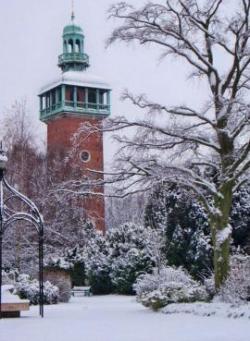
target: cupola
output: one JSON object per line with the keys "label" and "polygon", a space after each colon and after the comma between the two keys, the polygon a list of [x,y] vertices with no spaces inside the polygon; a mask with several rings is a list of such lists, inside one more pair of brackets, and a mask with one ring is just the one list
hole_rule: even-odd
{"label": "cupola", "polygon": [[72,13],[72,23],[64,27],[63,34],[62,39],[63,37],[63,53],[59,56],[58,61],[58,65],[62,70],[64,72],[72,70],[77,71],[85,70],[89,65],[89,57],[84,51],[84,34],[82,28],[74,23],[74,16]]}

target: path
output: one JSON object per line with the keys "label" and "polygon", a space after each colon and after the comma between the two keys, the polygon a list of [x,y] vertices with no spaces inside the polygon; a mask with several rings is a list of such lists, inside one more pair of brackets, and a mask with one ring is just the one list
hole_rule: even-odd
{"label": "path", "polygon": [[21,319],[5,319],[0,321],[0,340],[3,341],[250,341],[250,321],[244,320],[239,320],[225,319],[213,317],[208,318],[185,315],[175,315],[167,316],[161,313],[155,313],[143,307],[136,302],[134,297],[115,296],[98,296],[94,297],[73,298],[69,304],[63,304],[45,307],[45,319],[38,318],[38,307],[33,307],[29,313],[23,313]]}

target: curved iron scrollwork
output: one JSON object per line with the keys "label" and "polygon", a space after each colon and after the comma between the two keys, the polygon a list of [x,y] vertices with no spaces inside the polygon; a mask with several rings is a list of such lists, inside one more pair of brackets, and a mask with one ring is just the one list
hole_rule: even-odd
{"label": "curved iron scrollwork", "polygon": [[[43,218],[39,211],[37,207],[31,200],[9,184],[5,178],[5,175],[7,158],[1,147],[0,150],[0,319],[2,316],[2,262],[3,240],[4,235],[5,231],[18,221],[25,221],[29,223],[34,226],[38,235],[39,243],[39,305],[39,313],[42,318],[44,315],[44,308],[43,304],[44,300],[43,289],[43,254],[44,232],[44,227]],[[17,211],[13,206],[18,200],[22,205],[22,211]]]}

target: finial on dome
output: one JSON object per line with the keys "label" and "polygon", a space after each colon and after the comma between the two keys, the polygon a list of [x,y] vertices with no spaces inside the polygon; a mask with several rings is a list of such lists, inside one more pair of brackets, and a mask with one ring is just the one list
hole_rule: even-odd
{"label": "finial on dome", "polygon": [[71,18],[72,22],[73,22],[75,18],[74,7],[74,0],[72,0],[72,11]]}

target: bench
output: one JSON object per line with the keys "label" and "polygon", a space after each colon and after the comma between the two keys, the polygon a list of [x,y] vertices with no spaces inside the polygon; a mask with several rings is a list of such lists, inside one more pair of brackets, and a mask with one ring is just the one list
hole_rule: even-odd
{"label": "bench", "polygon": [[90,296],[91,294],[91,290],[90,286],[76,287],[77,286],[73,287],[71,292],[73,297],[78,296]]}
{"label": "bench", "polygon": [[11,317],[20,317],[21,310],[22,311],[28,311],[29,309],[29,302],[27,301],[28,302],[8,303],[3,303],[1,304],[2,314],[1,312],[2,317],[10,318]]}
{"label": "bench", "polygon": [[13,290],[13,286],[11,285],[3,285],[2,288],[2,294],[1,313],[1,317],[20,317],[21,310],[22,311],[28,311],[29,309],[29,302],[30,301],[21,299],[16,295],[13,294],[9,291]]}

